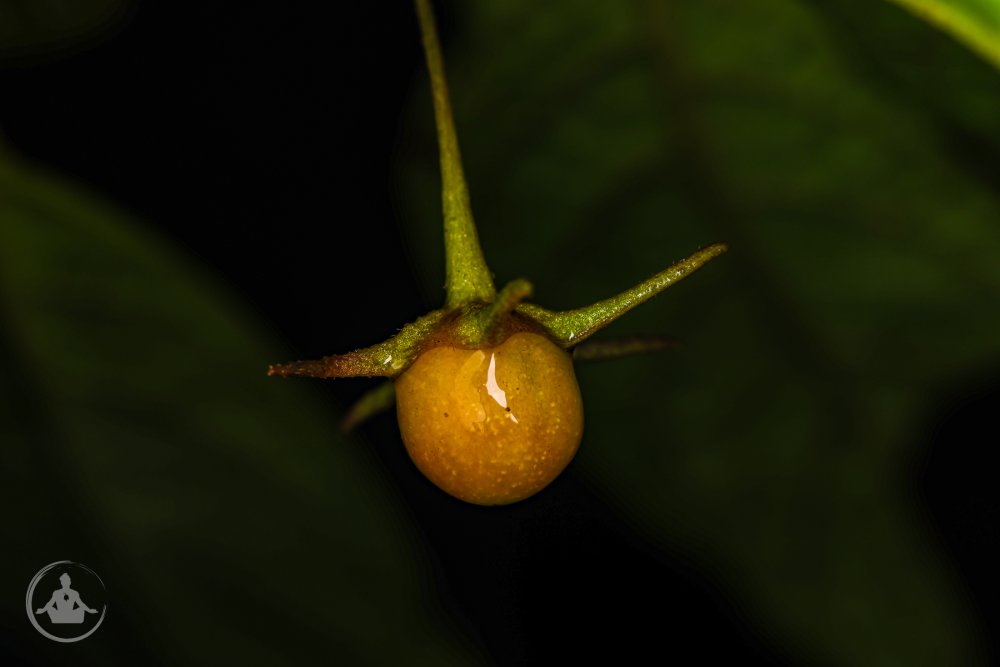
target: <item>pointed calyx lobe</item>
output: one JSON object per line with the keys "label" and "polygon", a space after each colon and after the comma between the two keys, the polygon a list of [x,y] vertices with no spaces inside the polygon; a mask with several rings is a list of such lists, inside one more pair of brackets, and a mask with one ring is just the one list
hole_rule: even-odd
{"label": "pointed calyx lobe", "polygon": [[[497,344],[516,332],[529,331],[542,333],[565,349],[574,347],[633,308],[681,280],[727,250],[725,245],[715,244],[699,251],[616,296],[578,309],[559,312],[521,301],[532,293],[532,285],[524,279],[512,281],[486,303],[477,301],[435,311],[406,326],[393,338],[373,346],[316,360],[272,366],[268,375],[330,378],[367,376],[396,378],[425,350],[442,345],[471,348]],[[669,347],[668,339],[655,337],[643,340],[634,339],[616,344],[605,344],[578,356],[582,359],[604,358]]]}

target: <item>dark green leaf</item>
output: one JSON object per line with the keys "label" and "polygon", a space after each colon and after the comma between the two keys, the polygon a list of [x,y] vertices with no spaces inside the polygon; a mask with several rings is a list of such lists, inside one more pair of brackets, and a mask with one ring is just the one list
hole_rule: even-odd
{"label": "dark green leaf", "polygon": [[908,9],[937,27],[950,33],[1000,69],[1000,3],[996,0],[889,0]]}
{"label": "dark green leaf", "polygon": [[[588,422],[577,468],[661,544],[688,554],[717,580],[733,604],[748,612],[757,628],[800,660],[856,665],[964,663],[976,643],[968,610],[910,496],[913,457],[928,437],[925,411],[933,391],[983,368],[1000,366],[1000,203],[995,176],[1000,170],[1000,75],[907,15],[884,5],[870,16],[865,3],[716,2],[571,3],[483,2],[461,6],[459,41],[445,46],[456,120],[484,253],[498,280],[521,275],[533,280],[537,302],[549,308],[576,307],[608,296],[711,241],[730,243],[731,253],[607,329],[607,335],[667,330],[685,345],[675,353],[579,368]],[[425,114],[421,143],[408,145],[404,187],[415,215],[413,238],[430,286],[442,284],[433,142]]]}
{"label": "dark green leaf", "polygon": [[[336,414],[303,384],[265,377],[268,363],[288,356],[264,337],[254,319],[198,267],[116,209],[7,157],[0,161],[0,400],[0,430],[4,448],[5,566],[0,598],[16,602],[34,571],[63,557],[88,563],[103,577],[111,595],[109,625],[89,640],[90,660],[100,649],[118,664],[343,664],[461,664],[471,658],[435,613],[435,601],[428,595],[425,557],[398,505],[364,453],[365,445],[338,434]],[[13,604],[14,617],[2,619],[9,628],[28,623]]]}
{"label": "dark green leaf", "polygon": [[130,4],[129,0],[0,0],[0,60],[16,59],[21,61],[77,49],[93,41],[99,36],[120,25],[124,20]]}

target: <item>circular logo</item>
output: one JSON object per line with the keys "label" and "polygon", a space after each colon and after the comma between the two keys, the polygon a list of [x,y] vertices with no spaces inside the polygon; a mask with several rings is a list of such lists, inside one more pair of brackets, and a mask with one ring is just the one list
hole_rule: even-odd
{"label": "circular logo", "polygon": [[102,623],[107,609],[106,600],[107,594],[103,582],[97,574],[84,565],[70,561],[58,561],[45,566],[31,580],[26,597],[26,608],[28,617],[34,627],[44,636],[54,641],[67,643],[79,641],[93,634]]}

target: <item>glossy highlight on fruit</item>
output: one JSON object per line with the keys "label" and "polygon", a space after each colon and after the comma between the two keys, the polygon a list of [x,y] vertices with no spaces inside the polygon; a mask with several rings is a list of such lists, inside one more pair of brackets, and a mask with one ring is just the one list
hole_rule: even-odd
{"label": "glossy highlight on fruit", "polygon": [[523,332],[514,334],[497,346],[475,349],[441,346],[425,351],[396,381],[397,414],[403,440],[413,462],[434,484],[459,499],[482,505],[508,504],[529,497],[547,486],[563,471],[577,451],[583,433],[583,406],[570,355],[540,334]]}

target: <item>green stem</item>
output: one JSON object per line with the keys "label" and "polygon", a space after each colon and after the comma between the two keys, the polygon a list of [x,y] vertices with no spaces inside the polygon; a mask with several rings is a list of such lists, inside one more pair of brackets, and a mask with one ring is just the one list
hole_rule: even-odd
{"label": "green stem", "polygon": [[696,252],[687,258],[676,263],[632,288],[610,298],[582,308],[560,312],[554,312],[533,304],[521,304],[516,311],[527,316],[546,328],[551,336],[568,348],[581,342],[625,313],[696,271],[709,261],[722,254],[729,248],[723,244],[715,244]]}
{"label": "green stem", "polygon": [[476,300],[490,302],[495,295],[495,286],[481,250],[469,200],[468,188],[464,176],[434,16],[429,0],[415,0],[431,83],[440,154],[446,264],[446,306],[453,307]]}

